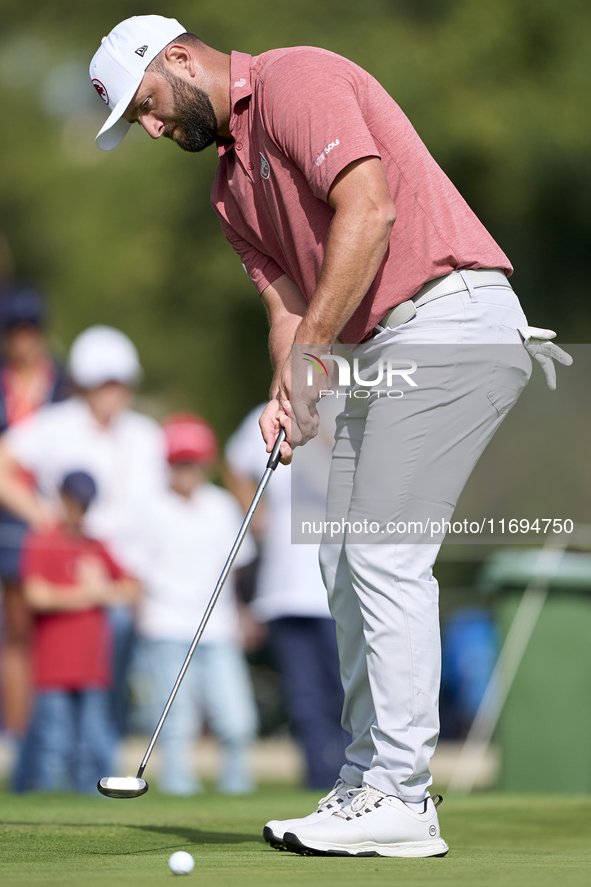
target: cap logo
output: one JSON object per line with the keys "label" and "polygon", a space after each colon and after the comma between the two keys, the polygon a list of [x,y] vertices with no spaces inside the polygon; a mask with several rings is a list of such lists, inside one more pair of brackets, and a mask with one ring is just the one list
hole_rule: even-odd
{"label": "cap logo", "polygon": [[137,54],[143,58],[145,54],[148,49],[148,45],[143,45],[141,46],[135,50],[135,54]]}
{"label": "cap logo", "polygon": [[97,92],[100,98],[108,105],[109,101],[108,93],[105,87],[101,81],[97,79],[93,79],[92,84]]}

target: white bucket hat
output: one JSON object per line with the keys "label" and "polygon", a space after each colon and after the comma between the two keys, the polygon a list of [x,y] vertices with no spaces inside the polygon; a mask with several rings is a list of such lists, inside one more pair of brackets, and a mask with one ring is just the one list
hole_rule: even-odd
{"label": "white bucket hat", "polygon": [[107,382],[115,381],[127,385],[133,385],[140,377],[142,372],[137,350],[131,340],[120,330],[104,325],[95,325],[82,332],[73,342],[69,356],[69,368],[71,377],[75,384],[82,388],[95,388]]}
{"label": "white bucket hat", "polygon": [[92,84],[100,97],[111,110],[111,114],[96,137],[98,147],[106,151],[115,148],[124,138],[130,126],[122,117],[141,83],[146,69],[152,60],[171,42],[187,30],[176,20],[155,15],[132,17],[120,23],[104,38],[90,65],[90,76]]}

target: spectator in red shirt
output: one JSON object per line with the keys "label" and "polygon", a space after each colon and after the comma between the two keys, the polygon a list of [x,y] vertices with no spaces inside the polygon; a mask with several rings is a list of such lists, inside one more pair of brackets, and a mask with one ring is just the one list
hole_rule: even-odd
{"label": "spectator in red shirt", "polygon": [[39,790],[72,788],[79,791],[93,791],[99,778],[110,771],[116,736],[109,708],[109,689],[111,681],[111,640],[105,607],[130,602],[137,597],[139,587],[136,580],[125,574],[101,543],[84,535],[83,526],[85,512],[96,495],[96,484],[87,472],[77,471],[65,475],[60,492],[64,522],[55,528],[31,533],[25,542],[21,569],[25,598],[35,615],[33,638],[33,682],[36,694],[33,715],[23,754],[26,764],[17,777],[17,788]]}

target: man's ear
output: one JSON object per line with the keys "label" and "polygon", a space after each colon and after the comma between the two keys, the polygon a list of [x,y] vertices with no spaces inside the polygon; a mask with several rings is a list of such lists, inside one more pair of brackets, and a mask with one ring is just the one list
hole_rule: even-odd
{"label": "man's ear", "polygon": [[194,76],[196,70],[191,48],[180,43],[171,43],[164,49],[164,57],[169,66],[178,71],[180,69]]}

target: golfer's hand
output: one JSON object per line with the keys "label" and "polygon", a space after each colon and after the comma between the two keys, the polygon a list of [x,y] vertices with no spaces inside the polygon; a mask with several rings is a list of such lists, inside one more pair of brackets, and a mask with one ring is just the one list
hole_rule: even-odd
{"label": "golfer's hand", "polygon": [[[288,438],[291,422],[289,418],[284,412],[277,397],[271,399],[265,408],[259,420],[259,424],[263,438],[265,442],[267,452],[271,453],[275,444],[277,436],[283,426],[286,431],[286,437]],[[281,455],[280,461],[284,464],[290,464],[292,456],[292,450],[287,438],[281,445],[280,451]]]}
{"label": "golfer's hand", "polygon": [[292,349],[292,353],[290,357],[285,363],[280,374],[278,392],[277,396],[282,409],[291,421],[286,430],[291,447],[302,446],[314,437],[318,431],[319,420],[316,404],[320,397],[321,386],[326,387],[326,380],[323,385],[317,374],[312,374],[312,385],[308,385],[308,363]]}
{"label": "golfer's hand", "polygon": [[527,352],[540,364],[546,378],[547,384],[550,390],[556,390],[556,371],[553,361],[557,361],[563,365],[570,366],[573,362],[572,356],[550,341],[557,335],[551,330],[542,329],[528,326],[518,329]]}

